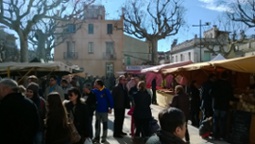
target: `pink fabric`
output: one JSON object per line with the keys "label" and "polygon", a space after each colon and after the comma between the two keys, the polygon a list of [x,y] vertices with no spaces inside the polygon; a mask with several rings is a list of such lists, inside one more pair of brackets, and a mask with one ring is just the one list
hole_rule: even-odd
{"label": "pink fabric", "polygon": [[[161,86],[163,79],[161,74],[159,73],[148,72],[145,77],[146,79],[146,84],[147,88],[151,88],[151,84],[152,80],[156,77],[156,79],[157,89],[161,88]],[[167,83],[166,82],[166,87],[169,88],[171,87],[171,85],[173,77],[172,75],[169,75],[165,78]]]}
{"label": "pink fabric", "polygon": [[131,107],[127,114],[131,116],[131,126],[130,129],[132,138],[134,136],[135,126],[133,114],[134,110],[134,107]]}

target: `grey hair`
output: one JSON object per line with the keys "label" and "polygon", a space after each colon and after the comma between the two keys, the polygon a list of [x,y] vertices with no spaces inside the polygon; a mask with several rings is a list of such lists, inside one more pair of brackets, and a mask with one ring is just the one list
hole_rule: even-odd
{"label": "grey hair", "polygon": [[19,87],[17,82],[13,80],[8,78],[5,78],[0,81],[0,85],[2,85],[11,89],[15,92],[18,92],[19,91]]}

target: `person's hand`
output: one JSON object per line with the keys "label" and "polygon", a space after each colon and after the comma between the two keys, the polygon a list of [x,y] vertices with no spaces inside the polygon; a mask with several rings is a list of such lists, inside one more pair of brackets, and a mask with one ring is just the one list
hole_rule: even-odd
{"label": "person's hand", "polygon": [[109,109],[108,112],[110,115],[112,113],[112,109]]}

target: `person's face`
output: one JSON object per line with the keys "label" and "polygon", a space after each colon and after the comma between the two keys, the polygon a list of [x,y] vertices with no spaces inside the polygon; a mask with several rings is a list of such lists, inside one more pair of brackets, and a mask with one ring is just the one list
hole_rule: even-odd
{"label": "person's face", "polygon": [[50,78],[50,84],[49,82],[50,86],[52,86],[56,84],[56,80],[54,78]]}
{"label": "person's face", "polygon": [[27,88],[26,95],[28,98],[32,98],[34,94],[32,90],[28,89]]}
{"label": "person's face", "polygon": [[126,83],[126,78],[122,77],[120,80],[120,83],[123,85],[127,84]]}
{"label": "person's face", "polygon": [[69,100],[72,102],[76,101],[78,97],[78,95],[73,93],[69,94]]}
{"label": "person's face", "polygon": [[86,87],[84,87],[83,90],[83,92],[88,94],[89,92],[90,94],[90,89]]}
{"label": "person's face", "polygon": [[65,82],[61,82],[61,86],[63,87],[67,87],[67,83]]}
{"label": "person's face", "polygon": [[186,122],[181,126],[177,127],[174,134],[178,137],[182,139],[185,137],[186,129]]}

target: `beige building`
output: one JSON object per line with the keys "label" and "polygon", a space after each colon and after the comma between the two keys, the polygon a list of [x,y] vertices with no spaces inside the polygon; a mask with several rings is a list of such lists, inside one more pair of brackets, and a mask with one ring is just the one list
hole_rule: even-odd
{"label": "beige building", "polygon": [[[74,64],[84,69],[84,72],[88,74],[88,75],[101,76],[113,74],[117,71],[121,71],[124,69],[123,62],[123,45],[124,35],[122,30],[123,26],[123,19],[121,18],[118,20],[105,20],[105,10],[103,6],[91,6],[87,7],[86,19],[86,23],[83,24],[79,30],[75,31],[76,25],[72,24],[68,25],[67,30],[70,34],[68,38],[61,44],[57,46],[54,50],[54,61],[60,61],[64,62],[68,64]],[[97,12],[98,13],[90,14],[93,12]]]}
{"label": "beige building", "polygon": [[124,35],[124,44],[123,51],[124,59],[124,63],[126,66],[137,65],[142,65],[146,64],[150,61],[151,57],[149,46],[147,42],[137,39],[127,35]]}

